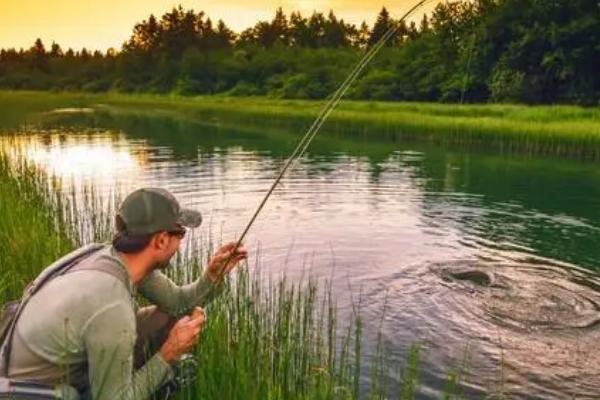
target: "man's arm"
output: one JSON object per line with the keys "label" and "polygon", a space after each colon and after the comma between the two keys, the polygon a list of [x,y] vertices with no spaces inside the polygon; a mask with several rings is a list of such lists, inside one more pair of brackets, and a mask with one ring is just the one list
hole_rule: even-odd
{"label": "man's arm", "polygon": [[146,277],[139,286],[138,291],[147,299],[158,306],[163,311],[175,317],[190,313],[196,307],[203,307],[215,298],[217,294],[221,291],[221,284],[215,283],[205,274],[194,282],[183,286],[179,286],[161,272],[156,269]]}
{"label": "man's arm", "polygon": [[210,261],[203,276],[193,283],[179,287],[158,270],[153,271],[144,279],[139,287],[139,291],[142,295],[155,304],[163,311],[175,317],[190,313],[196,307],[203,307],[215,298],[220,292],[222,288],[222,280],[238,263],[247,258],[247,252],[242,245],[233,252],[236,242],[231,242],[221,247],[214,255]]}
{"label": "man's arm", "polygon": [[82,333],[88,359],[88,370],[92,400],[146,400],[165,383],[173,377],[172,369],[159,353],[154,356],[141,368],[133,373],[133,367],[134,347],[136,335],[135,330],[135,322],[131,306],[122,302],[116,302],[99,310],[86,322]]}

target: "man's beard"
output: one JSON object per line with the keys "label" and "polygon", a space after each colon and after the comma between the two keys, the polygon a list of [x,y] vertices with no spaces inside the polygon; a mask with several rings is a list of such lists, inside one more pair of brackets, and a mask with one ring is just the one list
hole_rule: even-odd
{"label": "man's beard", "polygon": [[155,264],[153,269],[163,271],[170,267],[170,258],[169,260],[158,262]]}

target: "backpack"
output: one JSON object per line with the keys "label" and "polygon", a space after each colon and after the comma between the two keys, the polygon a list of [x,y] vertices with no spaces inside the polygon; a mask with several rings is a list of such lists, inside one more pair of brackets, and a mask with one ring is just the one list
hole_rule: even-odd
{"label": "backpack", "polygon": [[12,320],[17,311],[20,301],[14,300],[16,301],[11,301],[3,305],[0,311],[0,344],[2,343],[7,333]]}
{"label": "backpack", "polygon": [[83,260],[105,247],[105,245],[94,243],[82,247],[64,256],[52,264],[47,268],[32,282],[27,286],[21,299],[16,301],[12,301],[5,304],[0,312],[0,377],[7,377],[10,359],[10,354],[14,332],[19,316],[30,299],[36,293],[48,282],[55,277],[71,272],[79,270],[95,270],[110,274],[126,285],[129,279],[127,271],[122,268],[114,268],[114,265],[107,263],[97,263],[80,266],[77,265]]}

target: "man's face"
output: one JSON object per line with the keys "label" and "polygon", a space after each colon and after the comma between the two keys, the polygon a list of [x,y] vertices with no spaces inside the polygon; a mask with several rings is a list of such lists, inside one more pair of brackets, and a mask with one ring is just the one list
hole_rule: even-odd
{"label": "man's face", "polygon": [[185,235],[185,228],[178,226],[176,230],[168,232],[161,232],[157,234],[155,249],[155,257],[157,268],[162,269],[166,268],[172,258],[178,250]]}

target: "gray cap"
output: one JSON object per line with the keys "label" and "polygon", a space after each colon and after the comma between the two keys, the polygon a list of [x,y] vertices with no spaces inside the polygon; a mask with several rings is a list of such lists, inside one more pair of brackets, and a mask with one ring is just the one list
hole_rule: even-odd
{"label": "gray cap", "polygon": [[179,225],[191,228],[196,228],[201,224],[202,218],[200,212],[189,209],[182,209],[176,199],[171,193],[164,189],[158,188],[143,188],[133,192],[125,198],[119,207],[117,215],[120,216],[125,224],[127,232],[133,234],[150,234],[162,231],[170,231],[177,230]]}

